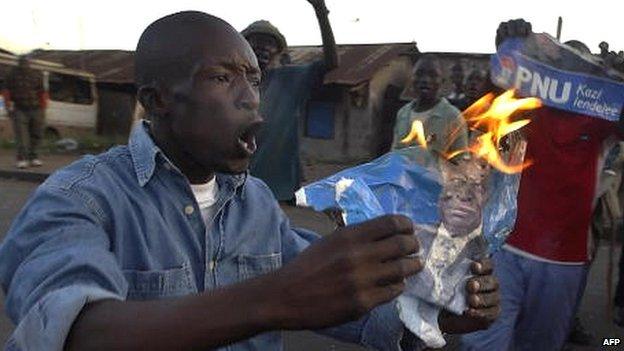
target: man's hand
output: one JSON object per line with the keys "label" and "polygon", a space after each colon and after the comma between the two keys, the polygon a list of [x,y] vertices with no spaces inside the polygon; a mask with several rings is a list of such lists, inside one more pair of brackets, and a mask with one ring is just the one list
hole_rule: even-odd
{"label": "man's hand", "polygon": [[335,228],[343,227],[346,225],[343,219],[342,212],[338,209],[328,209],[323,211],[335,225]]}
{"label": "man's hand", "polygon": [[497,48],[505,39],[512,37],[522,37],[527,36],[532,33],[532,28],[531,23],[526,21],[523,19],[516,19],[505,22],[501,22],[497,30],[495,43]]}
{"label": "man's hand", "polygon": [[272,280],[273,292],[275,296],[274,303],[269,306],[273,311],[270,318],[275,318],[276,326],[282,329],[316,329],[335,325],[357,319],[375,307],[391,300],[401,294],[404,289],[404,279],[422,270],[422,264],[419,258],[411,256],[419,250],[418,242],[414,234],[411,220],[402,216],[384,216],[361,224],[340,228],[330,235],[315,243],[280,270],[275,272]]}
{"label": "man's hand", "polygon": [[468,310],[463,315],[459,316],[443,310],[438,319],[441,330],[448,333],[465,333],[488,328],[500,314],[500,304],[499,285],[497,280],[492,274],[493,270],[493,266],[490,259],[483,259],[472,264],[471,271],[475,276],[469,279],[466,286],[467,293]]}

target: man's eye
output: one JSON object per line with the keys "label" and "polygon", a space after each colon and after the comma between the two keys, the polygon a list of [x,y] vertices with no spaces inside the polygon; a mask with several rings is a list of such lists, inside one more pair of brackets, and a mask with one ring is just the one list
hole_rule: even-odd
{"label": "man's eye", "polygon": [[229,76],[222,74],[224,75],[216,75],[211,77],[211,80],[221,83],[228,83],[230,79],[229,80]]}
{"label": "man's eye", "polygon": [[446,192],[442,194],[441,199],[445,201],[452,199],[456,194],[456,192],[452,191],[446,191]]}

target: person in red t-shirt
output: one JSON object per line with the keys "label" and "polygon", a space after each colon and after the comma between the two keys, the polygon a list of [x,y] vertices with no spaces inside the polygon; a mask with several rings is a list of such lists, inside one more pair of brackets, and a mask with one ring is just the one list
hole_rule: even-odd
{"label": "person in red t-shirt", "polygon": [[[534,161],[533,165],[522,172],[518,196],[518,210],[516,224],[503,249],[493,255],[496,266],[496,273],[501,285],[502,309],[500,318],[487,330],[462,336],[462,350],[508,350],[512,344],[515,350],[560,350],[564,345],[576,307],[579,291],[584,285],[587,271],[589,231],[600,159],[605,143],[611,138],[618,137],[616,123],[545,106],[532,112],[532,122],[524,129],[528,144],[525,157]],[[496,45],[511,36],[525,36],[531,33],[531,24],[520,19],[502,23],[497,30]],[[590,51],[582,43],[576,41],[565,43],[581,51]]]}

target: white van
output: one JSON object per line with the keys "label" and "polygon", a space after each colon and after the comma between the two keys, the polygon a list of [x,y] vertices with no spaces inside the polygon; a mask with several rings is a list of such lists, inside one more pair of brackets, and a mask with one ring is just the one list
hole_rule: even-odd
{"label": "white van", "polygon": [[[45,113],[45,135],[49,137],[61,137],[85,134],[95,134],[97,125],[98,99],[94,75],[85,71],[70,69],[60,64],[41,60],[34,59],[29,61],[32,69],[42,72],[43,85],[47,98]],[[12,129],[4,100],[0,96],[0,137],[12,137]],[[15,55],[0,53],[0,80],[2,80],[11,69],[17,65],[18,59]]]}

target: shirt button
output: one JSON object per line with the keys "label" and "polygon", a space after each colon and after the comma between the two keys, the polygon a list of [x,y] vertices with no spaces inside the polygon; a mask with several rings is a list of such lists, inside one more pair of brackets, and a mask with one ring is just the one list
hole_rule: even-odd
{"label": "shirt button", "polygon": [[186,206],[184,210],[187,215],[189,215],[193,214],[194,210],[194,207],[191,205],[187,205],[189,206]]}

